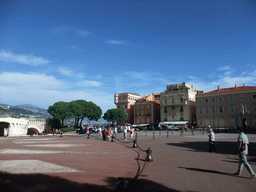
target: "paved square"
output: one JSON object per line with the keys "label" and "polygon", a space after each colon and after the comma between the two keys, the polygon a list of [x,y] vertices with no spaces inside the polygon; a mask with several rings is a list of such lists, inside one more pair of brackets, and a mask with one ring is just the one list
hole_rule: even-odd
{"label": "paved square", "polygon": [[59,165],[52,163],[47,162],[39,160],[0,160],[0,171],[3,172],[15,174],[25,174],[30,173],[28,174],[39,173],[55,173],[74,172],[84,172],[86,171],[79,170],[64,166]]}

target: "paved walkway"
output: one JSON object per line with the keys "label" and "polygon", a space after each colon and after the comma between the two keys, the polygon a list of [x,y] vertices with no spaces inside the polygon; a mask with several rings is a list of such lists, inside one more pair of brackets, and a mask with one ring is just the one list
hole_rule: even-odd
{"label": "paved walkway", "polygon": [[[207,134],[196,132],[193,137],[191,133],[187,132],[181,137],[177,131],[167,136],[167,132],[162,132],[160,136],[156,131],[155,136],[153,140],[153,132],[145,134],[138,131],[138,144],[141,149],[145,150],[151,147],[152,151],[153,162],[144,162],[146,153],[137,148],[132,148],[133,144],[131,139],[124,141],[121,133],[118,134],[118,141],[114,142],[108,142],[100,140],[95,133],[89,140],[85,135],[67,134],[63,137],[55,136],[45,136],[23,137],[10,138],[0,137],[0,189],[7,191],[112,191],[116,186],[117,178],[122,177],[130,181],[135,177],[139,176],[135,183],[126,191],[237,191],[255,191],[256,187],[256,179],[252,180],[247,178],[251,177],[244,167],[241,177],[235,177],[230,174],[236,171],[238,166],[238,159],[236,155],[236,142],[237,134],[216,134],[218,153],[208,153]],[[250,145],[250,152],[253,156],[248,157],[250,165],[256,172],[256,135],[249,135]]]}

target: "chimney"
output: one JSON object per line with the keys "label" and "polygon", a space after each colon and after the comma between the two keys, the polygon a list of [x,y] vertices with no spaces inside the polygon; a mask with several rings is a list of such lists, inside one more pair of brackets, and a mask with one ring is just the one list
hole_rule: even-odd
{"label": "chimney", "polygon": [[235,84],[235,88],[237,89],[237,84]]}
{"label": "chimney", "polygon": [[245,87],[245,84],[243,84],[243,87]]}
{"label": "chimney", "polygon": [[219,85],[217,90],[220,90],[220,86]]}

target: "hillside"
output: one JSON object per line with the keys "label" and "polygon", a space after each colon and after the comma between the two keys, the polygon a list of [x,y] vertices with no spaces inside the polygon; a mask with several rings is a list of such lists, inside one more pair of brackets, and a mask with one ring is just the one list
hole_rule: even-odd
{"label": "hillside", "polygon": [[[4,116],[19,117],[26,117],[33,116],[41,118],[46,118],[51,117],[47,110],[43,109],[40,108],[33,105],[29,104],[22,105],[12,106],[5,104],[0,104],[2,106],[0,109],[0,116]],[[10,106],[7,110],[6,108],[3,107]]]}

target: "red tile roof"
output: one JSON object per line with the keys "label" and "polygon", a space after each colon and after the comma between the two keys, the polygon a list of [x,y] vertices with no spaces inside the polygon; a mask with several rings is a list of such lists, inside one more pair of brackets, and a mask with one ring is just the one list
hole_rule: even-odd
{"label": "red tile roof", "polygon": [[256,86],[243,86],[239,87],[225,88],[221,89],[212,91],[204,93],[202,93],[202,95],[207,94],[221,93],[230,92],[242,91],[251,90],[256,90]]}

